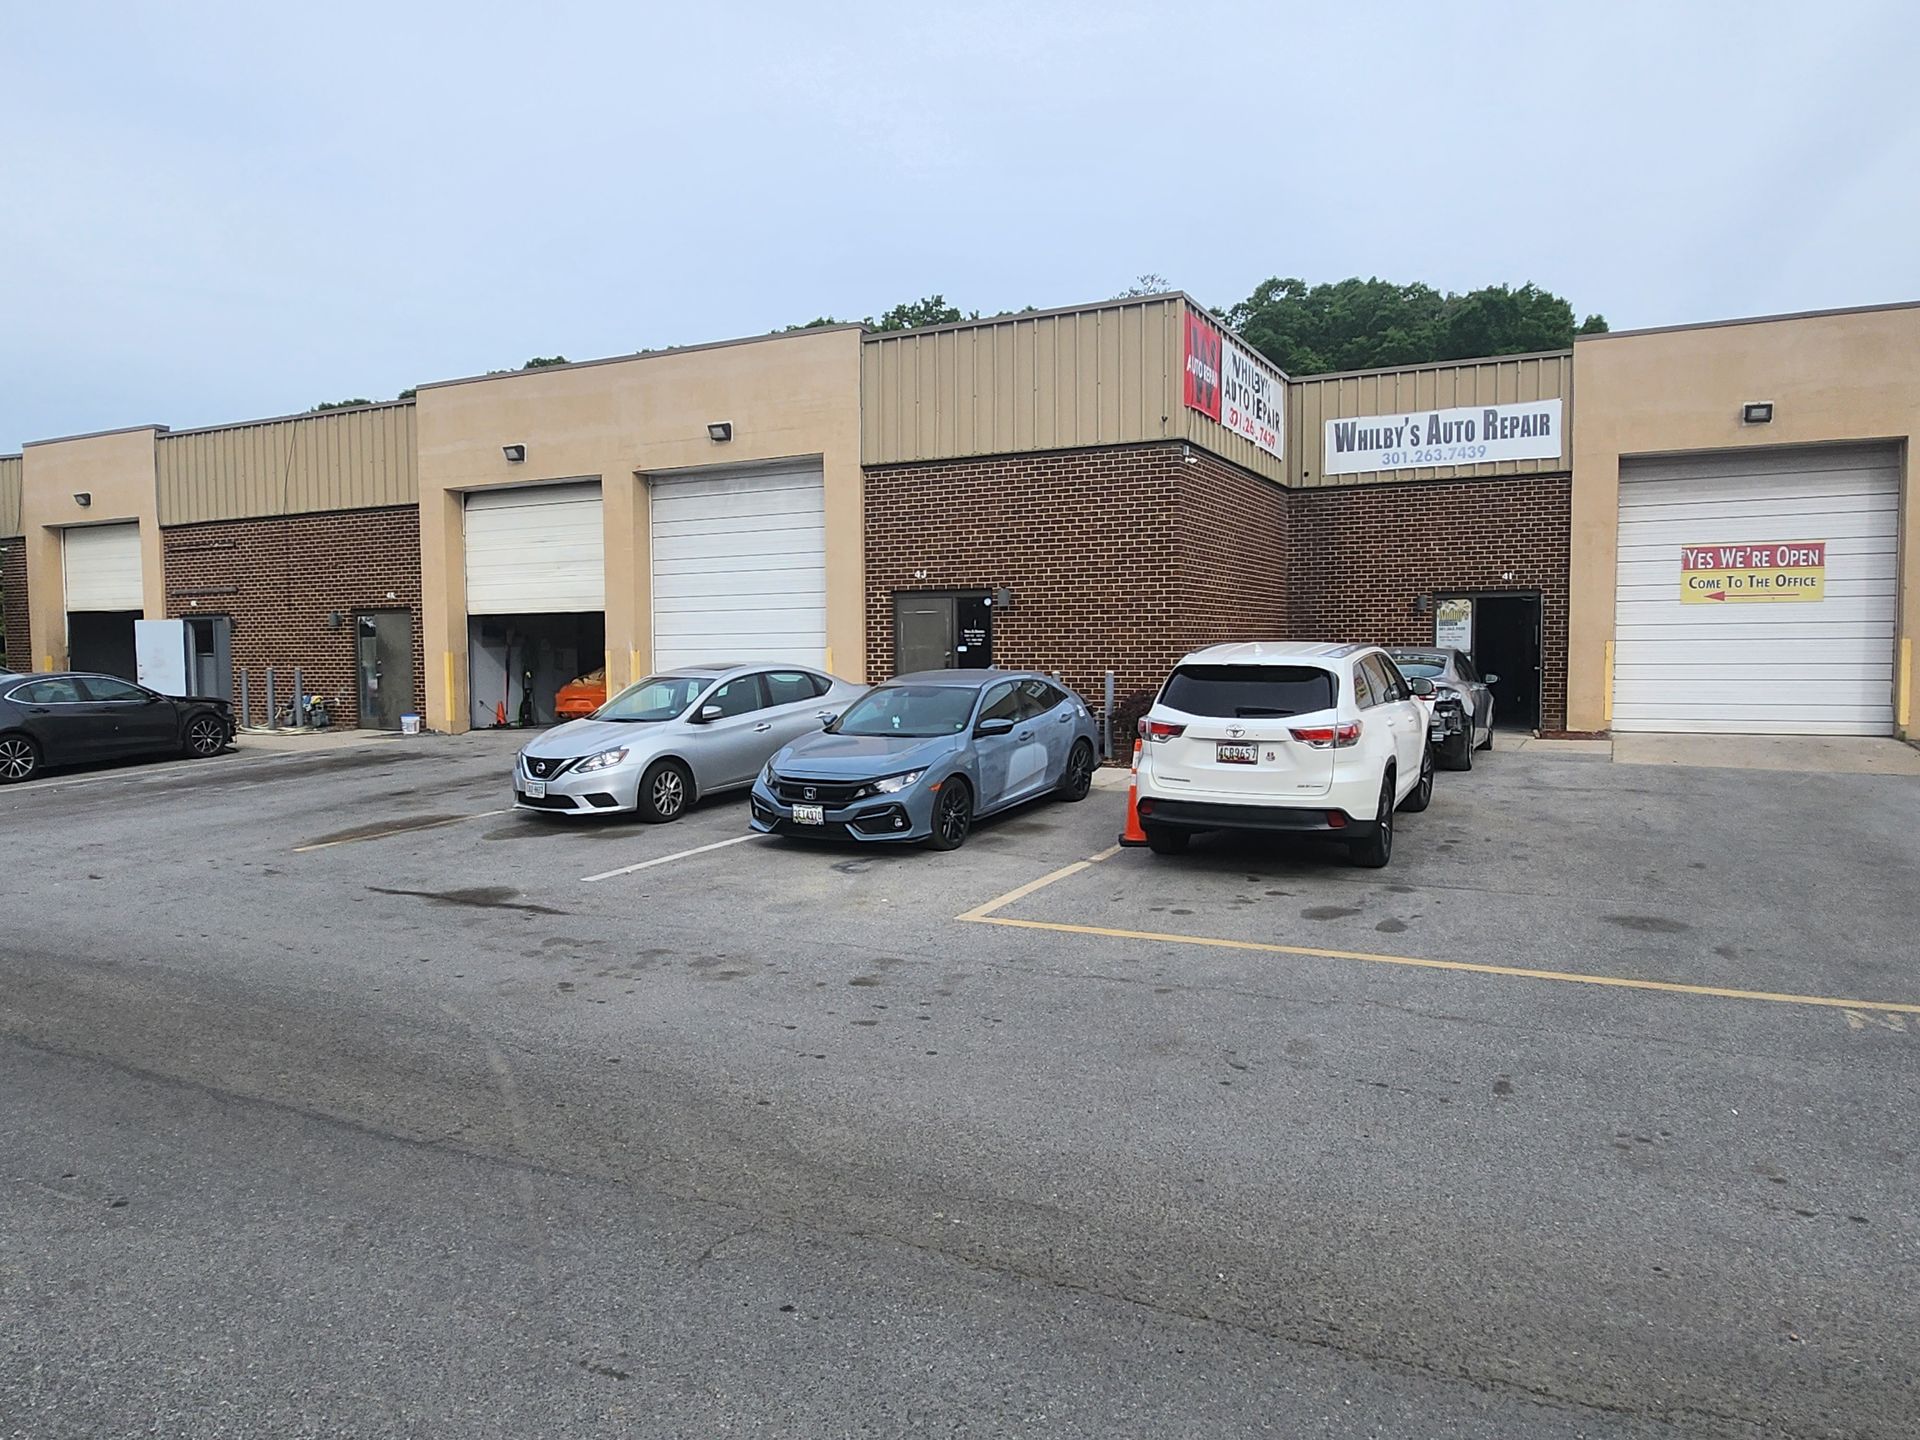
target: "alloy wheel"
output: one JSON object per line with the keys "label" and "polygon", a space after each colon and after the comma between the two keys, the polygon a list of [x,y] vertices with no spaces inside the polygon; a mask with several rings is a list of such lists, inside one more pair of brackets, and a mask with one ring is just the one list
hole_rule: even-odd
{"label": "alloy wheel", "polygon": [[685,802],[685,787],[677,770],[669,768],[661,772],[655,780],[650,794],[655,811],[663,818],[670,818],[678,814]]}
{"label": "alloy wheel", "polygon": [[38,758],[30,741],[14,737],[0,739],[0,776],[8,780],[21,780],[29,777],[35,770]]}
{"label": "alloy wheel", "polygon": [[204,757],[216,754],[225,744],[224,726],[212,718],[203,716],[191,723],[188,732],[188,745],[195,755]]}
{"label": "alloy wheel", "polygon": [[970,827],[970,815],[966,792],[955,785],[944,790],[941,798],[938,822],[942,840],[950,846],[956,846],[964,840]]}
{"label": "alloy wheel", "polygon": [[1390,772],[1384,781],[1379,810],[1380,844],[1382,853],[1390,857],[1393,843],[1395,800],[1393,778]]}

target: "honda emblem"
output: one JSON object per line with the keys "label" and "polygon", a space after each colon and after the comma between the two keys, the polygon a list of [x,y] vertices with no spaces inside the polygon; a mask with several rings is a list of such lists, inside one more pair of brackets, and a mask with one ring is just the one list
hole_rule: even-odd
{"label": "honda emblem", "polygon": [[812,801],[816,799],[818,794],[816,787],[809,786],[803,789],[803,798],[808,801]]}

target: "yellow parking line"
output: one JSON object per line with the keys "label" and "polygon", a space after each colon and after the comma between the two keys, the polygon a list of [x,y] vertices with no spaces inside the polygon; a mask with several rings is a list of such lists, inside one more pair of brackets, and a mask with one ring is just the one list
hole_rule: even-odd
{"label": "yellow parking line", "polygon": [[1270,954],[1349,961],[1674,994],[1864,1011],[1920,1015],[1920,1003],[1871,1001],[1783,992],[1771,992],[1577,972],[1566,972],[1483,963],[1453,961],[1172,933],[1003,917],[994,912],[1119,853],[1117,845],[1086,859],[1060,868],[955,917],[958,921],[1086,936],[1216,948]]}

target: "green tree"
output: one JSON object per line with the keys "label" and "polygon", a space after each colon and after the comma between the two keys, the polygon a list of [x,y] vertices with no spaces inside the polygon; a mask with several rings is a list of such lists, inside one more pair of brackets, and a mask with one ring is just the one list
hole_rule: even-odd
{"label": "green tree", "polygon": [[1155,272],[1149,272],[1138,275],[1133,284],[1117,293],[1113,298],[1118,299],[1142,298],[1171,292],[1176,287],[1165,277]]}
{"label": "green tree", "polygon": [[858,323],[873,331],[896,331],[983,318],[978,311],[967,313],[948,303],[943,295],[935,294],[919,300],[897,304],[877,318],[869,316],[858,322],[847,321],[823,316],[804,323],[784,327],[783,333],[804,329]]}
{"label": "green tree", "polygon": [[1602,333],[1608,328],[1602,315],[1590,315],[1576,328],[1572,306],[1564,299],[1528,282],[1516,288],[1498,284],[1463,293],[1441,292],[1429,286],[1356,278],[1312,286],[1297,278],[1273,278],[1261,283],[1250,297],[1227,310],[1227,321],[1242,338],[1293,376],[1567,348],[1575,333]]}
{"label": "green tree", "polygon": [[406,400],[415,399],[417,394],[417,387],[409,387],[400,391],[396,397],[397,400]]}
{"label": "green tree", "polygon": [[571,363],[563,355],[545,357],[537,356],[532,358],[521,367],[522,371],[565,365]]}
{"label": "green tree", "polygon": [[315,405],[310,413],[314,413],[366,405],[374,403],[364,397],[359,397],[335,401],[323,402]]}

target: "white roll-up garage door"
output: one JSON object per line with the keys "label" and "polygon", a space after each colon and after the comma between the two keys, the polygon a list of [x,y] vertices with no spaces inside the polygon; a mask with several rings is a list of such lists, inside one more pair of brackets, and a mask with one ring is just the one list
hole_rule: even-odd
{"label": "white roll-up garage door", "polygon": [[651,525],[654,668],[714,660],[778,660],[821,665],[826,645],[823,475],[818,461],[790,466],[652,478]]}
{"label": "white roll-up garage door", "polygon": [[1899,497],[1899,455],[1889,446],[1835,446],[1706,454],[1622,462],[1621,469],[1612,727],[1622,731],[1883,735],[1892,731]]}
{"label": "white roll-up garage door", "polygon": [[465,567],[468,613],[476,615],[603,611],[605,607],[605,554],[600,484],[596,481],[471,492],[465,498]]}
{"label": "white roll-up garage door", "polygon": [[67,612],[110,612],[141,611],[144,607],[140,542],[137,522],[68,528],[62,532],[65,603]]}

